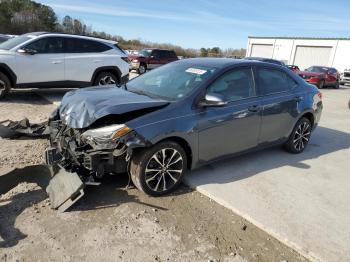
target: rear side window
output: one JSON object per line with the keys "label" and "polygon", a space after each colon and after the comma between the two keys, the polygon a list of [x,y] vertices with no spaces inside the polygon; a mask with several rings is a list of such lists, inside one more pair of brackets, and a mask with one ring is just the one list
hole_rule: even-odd
{"label": "rear side window", "polygon": [[63,38],[57,37],[45,37],[47,38],[42,38],[33,42],[30,43],[23,48],[27,49],[30,49],[35,51],[39,54],[46,54],[59,53],[63,53]]}
{"label": "rear side window", "polygon": [[329,73],[334,74],[338,73],[337,72],[337,70],[333,68],[332,67],[329,71]]}
{"label": "rear side window", "polygon": [[264,95],[272,94],[287,91],[291,89],[297,85],[296,81],[295,81],[285,73],[279,70],[264,68],[260,68],[257,72],[257,79],[259,84],[260,92]]}
{"label": "rear side window", "polygon": [[247,98],[256,96],[253,78],[252,74],[252,70],[249,68],[243,68],[241,69],[236,69],[226,73],[217,80],[208,88],[207,93],[214,93],[219,94],[225,97],[229,101],[236,101]]}
{"label": "rear side window", "polygon": [[110,46],[104,44],[97,41],[90,40],[84,39],[66,38],[66,53],[100,53],[112,49]]}

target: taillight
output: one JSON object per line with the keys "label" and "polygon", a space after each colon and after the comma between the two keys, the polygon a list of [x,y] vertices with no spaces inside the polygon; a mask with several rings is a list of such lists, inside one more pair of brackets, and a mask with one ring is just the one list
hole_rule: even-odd
{"label": "taillight", "polygon": [[322,99],[322,94],[323,93],[319,92],[317,94],[320,99]]}
{"label": "taillight", "polygon": [[129,62],[128,57],[121,57],[121,59],[128,63]]}

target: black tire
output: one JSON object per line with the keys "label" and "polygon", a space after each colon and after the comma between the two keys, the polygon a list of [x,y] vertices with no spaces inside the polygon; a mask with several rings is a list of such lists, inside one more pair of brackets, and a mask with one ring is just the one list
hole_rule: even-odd
{"label": "black tire", "polygon": [[147,68],[146,64],[142,63],[142,65],[141,63],[138,69],[137,68],[137,73],[141,75],[142,74],[146,73],[147,69]]}
{"label": "black tire", "polygon": [[0,99],[4,98],[9,92],[11,88],[11,83],[9,79],[6,75],[1,72],[0,73]]}
{"label": "black tire", "polygon": [[[130,163],[130,166],[129,170],[132,181],[137,188],[147,194],[153,196],[161,196],[170,193],[178,187],[187,169],[187,158],[184,149],[178,144],[172,141],[165,141],[148,148],[142,149],[134,153]],[[163,149],[165,157],[163,163]],[[172,164],[169,162],[175,162]],[[161,164],[165,164],[162,167]]]}
{"label": "black tire", "polygon": [[96,86],[113,85],[117,85],[119,82],[118,78],[114,73],[110,72],[106,71],[108,72],[103,72],[99,73],[95,79],[94,84]]}
{"label": "black tire", "polygon": [[321,80],[318,85],[319,90],[320,89],[323,89],[325,84],[325,81],[323,80]]}
{"label": "black tire", "polygon": [[285,145],[285,148],[288,152],[296,154],[303,152],[307,146],[310,139],[311,134],[312,130],[312,126],[310,120],[304,117],[303,116],[296,124],[288,140]]}

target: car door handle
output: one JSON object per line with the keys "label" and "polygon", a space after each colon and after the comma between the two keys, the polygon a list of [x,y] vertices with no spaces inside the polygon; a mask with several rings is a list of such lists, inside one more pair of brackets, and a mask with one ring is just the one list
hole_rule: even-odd
{"label": "car door handle", "polygon": [[95,63],[99,63],[103,61],[99,59],[98,59],[92,61]]}
{"label": "car door handle", "polygon": [[259,112],[260,110],[260,106],[256,105],[255,105],[248,107],[248,110],[251,112]]}
{"label": "car door handle", "polygon": [[296,96],[295,98],[294,96],[294,101],[299,102],[300,102],[304,99],[303,98],[302,96]]}
{"label": "car door handle", "polygon": [[51,62],[54,64],[61,64],[63,62],[60,60],[55,60]]}

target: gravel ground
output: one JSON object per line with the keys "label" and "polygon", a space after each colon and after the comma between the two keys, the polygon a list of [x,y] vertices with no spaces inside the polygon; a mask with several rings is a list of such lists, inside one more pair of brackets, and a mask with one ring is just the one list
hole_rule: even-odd
{"label": "gravel ground", "polygon": [[[127,176],[113,177],[106,178],[100,187],[90,187],[86,189],[86,196],[66,213],[59,213],[51,209],[44,189],[48,183],[49,175],[47,168],[42,164],[42,155],[48,141],[41,139],[23,139],[9,140],[0,139],[0,261],[172,261],[306,261],[303,257],[240,217],[197,192],[183,186],[172,195],[156,198],[148,197],[132,187],[127,188],[128,180]],[[55,107],[41,98],[31,91],[16,91],[5,100],[0,102],[0,121],[7,119],[17,120],[27,117],[33,122],[44,121]]]}

